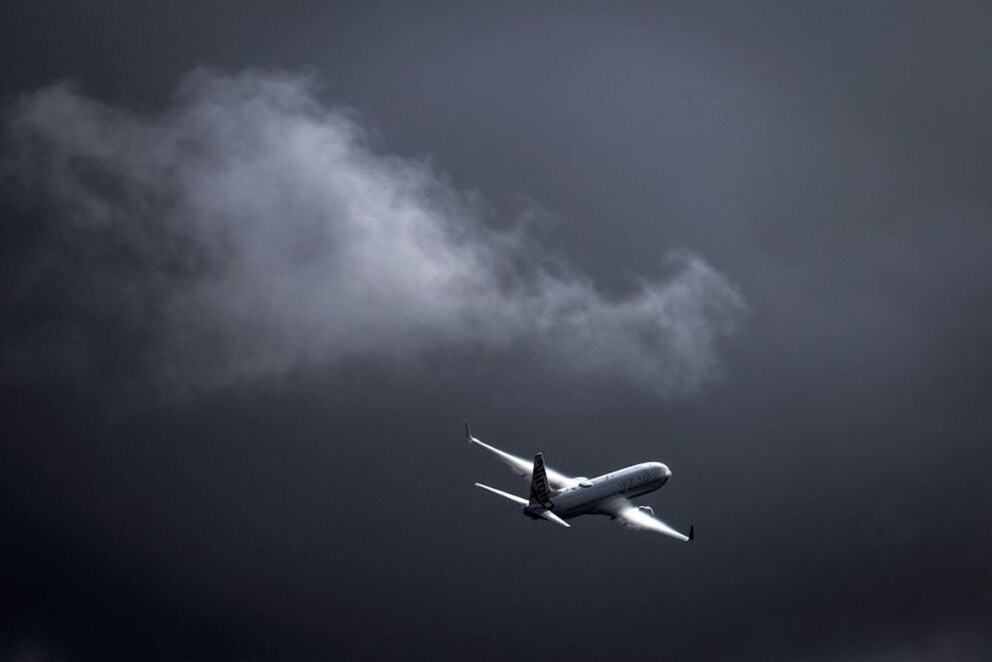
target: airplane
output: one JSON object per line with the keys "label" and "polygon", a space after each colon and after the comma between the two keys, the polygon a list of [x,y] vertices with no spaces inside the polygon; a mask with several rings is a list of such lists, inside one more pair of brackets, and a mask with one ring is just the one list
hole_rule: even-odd
{"label": "airplane", "polygon": [[542,453],[537,453],[532,463],[525,459],[512,455],[487,444],[474,437],[467,421],[465,431],[467,441],[486,450],[508,465],[520,476],[531,480],[529,500],[480,483],[474,483],[477,487],[505,498],[523,507],[523,514],[535,520],[543,519],[567,528],[571,526],[566,520],[587,514],[605,515],[629,528],[660,533],[690,543],[694,538],[694,527],[690,526],[688,534],[683,534],[654,517],[653,509],[647,506],[636,506],[629,499],[657,490],[665,484],[671,476],[670,468],[659,462],[647,462],[627,467],[595,478],[569,477],[545,466]]}

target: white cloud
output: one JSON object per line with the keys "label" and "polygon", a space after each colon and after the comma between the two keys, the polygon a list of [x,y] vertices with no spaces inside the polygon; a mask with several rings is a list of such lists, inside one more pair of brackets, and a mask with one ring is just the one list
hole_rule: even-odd
{"label": "white cloud", "polygon": [[732,330],[745,305],[727,279],[690,253],[669,254],[673,274],[663,282],[644,282],[634,295],[612,299],[530,247],[526,235],[488,229],[478,201],[456,189],[424,162],[375,152],[352,114],[320,103],[307,77],[249,72],[230,77],[199,70],[184,81],[171,108],[158,115],[139,115],[100,104],[60,83],[23,98],[7,121],[9,168],[45,205],[66,248],[63,258],[81,286],[77,308],[100,315],[110,306],[128,323],[150,327],[145,356],[158,374],[207,387],[278,374],[296,366],[332,364],[336,359],[369,356],[404,359],[434,348],[470,345],[502,352],[526,346],[555,370],[624,375],[653,386],[662,394],[696,390],[717,366],[717,341]]}

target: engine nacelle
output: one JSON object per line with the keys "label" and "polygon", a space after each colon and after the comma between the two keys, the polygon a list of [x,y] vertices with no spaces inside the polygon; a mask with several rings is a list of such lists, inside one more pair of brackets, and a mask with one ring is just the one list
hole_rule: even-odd
{"label": "engine nacelle", "polygon": [[652,517],[654,517],[654,512],[652,508],[648,506],[640,506],[639,505],[638,510],[644,512]]}

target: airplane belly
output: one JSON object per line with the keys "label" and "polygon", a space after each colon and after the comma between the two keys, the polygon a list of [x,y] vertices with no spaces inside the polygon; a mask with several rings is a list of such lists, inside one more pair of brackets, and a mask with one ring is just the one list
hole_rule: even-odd
{"label": "airplane belly", "polygon": [[562,517],[569,518],[588,513],[592,510],[593,506],[598,500],[592,495],[582,492],[572,492],[559,495],[553,499],[555,513]]}

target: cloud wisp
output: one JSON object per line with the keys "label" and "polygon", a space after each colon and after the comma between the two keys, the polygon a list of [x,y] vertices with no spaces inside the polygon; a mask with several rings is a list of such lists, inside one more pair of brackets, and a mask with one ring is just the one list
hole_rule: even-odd
{"label": "cloud wisp", "polygon": [[[55,331],[10,345],[3,360],[24,363],[32,348],[85,358],[94,342],[109,342],[106,332],[135,339],[141,362],[157,379],[206,388],[281,374],[297,366],[331,365],[338,359],[369,357],[403,360],[446,347],[478,347],[491,351],[528,351],[553,370],[630,377],[666,395],[696,391],[715,372],[719,340],[733,330],[746,306],[732,285],[698,256],[684,252],[666,254],[671,276],[660,282],[644,282],[630,296],[610,297],[533,246],[524,233],[499,231],[488,226],[478,197],[459,191],[427,163],[374,150],[353,113],[322,103],[309,77],[248,71],[232,77],[201,70],[184,79],[170,108],[158,114],[138,114],[99,103],[66,84],[56,84],[22,98],[7,114],[5,168],[29,200],[30,218],[44,226],[43,239],[18,266],[16,279],[5,295],[5,308],[51,296],[63,310]],[[94,340],[94,323],[104,335]]]}

